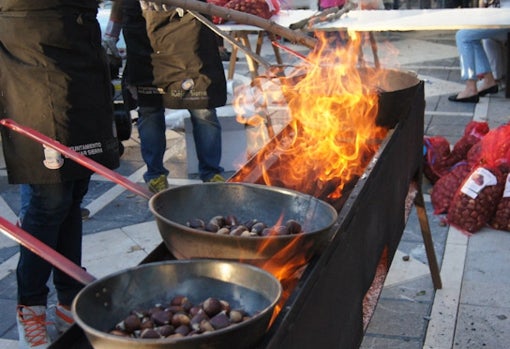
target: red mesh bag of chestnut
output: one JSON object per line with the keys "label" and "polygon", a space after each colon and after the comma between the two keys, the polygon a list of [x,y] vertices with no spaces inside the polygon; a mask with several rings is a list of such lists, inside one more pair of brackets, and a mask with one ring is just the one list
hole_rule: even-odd
{"label": "red mesh bag of chestnut", "polygon": [[494,228],[499,230],[510,231],[510,174],[507,174],[503,194],[496,208],[496,210],[489,222],[489,225]]}
{"label": "red mesh bag of chestnut", "polygon": [[461,186],[454,195],[448,211],[447,219],[449,224],[456,227],[463,232],[470,233],[476,232],[486,225],[494,213],[496,205],[501,197],[503,190],[503,177],[501,172],[497,167],[480,165],[475,167],[466,178]]}
{"label": "red mesh bag of chestnut", "polygon": [[[436,212],[447,213],[447,222],[468,235],[476,232],[488,224],[497,229],[510,231],[510,189],[506,190],[510,168],[510,125],[503,125],[487,133],[476,143],[472,137],[463,137],[466,144],[462,146],[463,159],[462,166],[457,166],[453,171],[457,177],[450,174],[444,180],[439,180],[434,186],[432,192],[434,196],[433,205]],[[451,194],[455,186],[457,186],[453,195]],[[463,181],[458,180],[464,175]],[[448,208],[444,209],[450,200]]]}
{"label": "red mesh bag of chestnut", "polygon": [[467,155],[470,149],[482,139],[489,131],[489,127],[487,122],[481,122],[473,121],[466,125],[463,136],[454,144],[453,149],[450,149],[450,145],[447,139],[441,136],[425,137],[424,144],[426,151],[424,158],[424,175],[428,178],[430,182],[434,184],[442,177],[448,174],[456,164],[467,159]]}
{"label": "red mesh bag of chestnut", "polygon": [[434,214],[442,214],[447,213],[454,195],[466,177],[471,171],[471,166],[467,161],[462,161],[455,165],[449,173],[441,177],[433,186],[431,194],[431,200],[434,210]]}
{"label": "red mesh bag of chestnut", "polygon": [[[207,0],[207,2],[217,6],[219,6],[234,10],[251,14],[258,16],[265,19],[269,19],[274,15],[278,14],[280,10],[280,5],[278,0]],[[226,23],[226,19],[220,17],[212,16],[213,23],[218,24]]]}

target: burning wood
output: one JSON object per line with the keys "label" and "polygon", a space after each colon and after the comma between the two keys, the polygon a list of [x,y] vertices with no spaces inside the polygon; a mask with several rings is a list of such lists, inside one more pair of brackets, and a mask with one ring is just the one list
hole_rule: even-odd
{"label": "burning wood", "polygon": [[[291,188],[314,196],[333,203],[342,196],[344,188],[348,183],[356,181],[363,172],[388,132],[388,128],[377,125],[379,91],[380,81],[384,81],[386,72],[378,69],[368,70],[360,70],[357,66],[357,54],[360,42],[356,36],[344,47],[333,49],[323,40],[318,48],[307,56],[305,65],[298,67],[285,78],[279,78],[281,99],[285,100],[290,117],[290,122],[281,136],[274,138],[270,156],[263,152],[256,155],[255,161],[260,169],[260,175],[256,183]],[[261,89],[254,91],[252,86],[248,96],[238,89],[235,108],[242,116],[245,110],[243,106],[250,105],[252,114],[250,119],[253,123],[262,122],[267,118],[268,100],[278,100]]]}

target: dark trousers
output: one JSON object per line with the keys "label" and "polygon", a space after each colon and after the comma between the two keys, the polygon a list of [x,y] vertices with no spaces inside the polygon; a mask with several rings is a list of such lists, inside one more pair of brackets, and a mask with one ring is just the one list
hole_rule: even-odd
{"label": "dark trousers", "polygon": [[[90,178],[54,184],[39,184],[30,186],[31,191],[30,200],[22,221],[22,228],[33,236],[68,258],[77,265],[81,265],[82,247],[82,220],[80,206],[83,198],[87,192]],[[83,285],[56,268],[21,245],[20,250],[20,257],[17,268],[18,298],[18,303],[29,306],[40,305],[46,305],[49,289],[46,285],[53,270],[53,280],[57,293],[58,301],[65,305],[70,305],[72,301]]]}

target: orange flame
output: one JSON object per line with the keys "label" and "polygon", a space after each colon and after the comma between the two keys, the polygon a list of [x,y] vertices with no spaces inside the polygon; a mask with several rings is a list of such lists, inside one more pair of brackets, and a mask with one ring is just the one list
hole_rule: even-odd
{"label": "orange flame", "polygon": [[[288,77],[276,79],[273,83],[279,85],[280,96],[285,100],[290,117],[284,137],[271,138],[272,153],[257,152],[255,159],[260,171],[260,177],[265,185],[280,185],[326,200],[336,200],[341,197],[345,184],[360,177],[382,141],[387,136],[388,128],[376,126],[376,118],[378,114],[378,83],[384,79],[384,70],[374,69],[360,69],[361,36],[356,34],[351,37],[348,44],[335,48],[328,44],[328,38],[319,33],[319,46],[306,57],[305,64],[296,68]],[[273,320],[293,290],[311,256],[297,234],[295,240],[260,267],[276,275],[284,287],[284,295],[273,316]],[[278,99],[273,89],[265,89],[267,81],[259,81],[240,93],[238,89],[234,105],[239,121],[257,127],[268,122],[268,106]],[[265,142],[269,141],[268,132],[262,136]]]}
{"label": "orange flame", "polygon": [[[350,38],[349,43],[334,49],[328,43],[327,38],[319,34],[319,47],[307,56],[305,65],[296,68],[288,78],[276,79],[281,86],[280,92],[286,101],[290,117],[291,136],[280,141],[275,150],[280,160],[278,173],[285,173],[285,186],[325,199],[336,199],[341,197],[344,184],[360,176],[387,132],[386,128],[376,126],[375,120],[378,113],[378,100],[377,87],[384,70],[370,70],[370,74],[363,74],[359,67],[359,55],[362,40],[360,35],[354,35]],[[257,95],[251,87],[249,96],[241,94],[235,101],[236,110],[240,110],[242,105],[250,105],[252,109],[250,120],[254,124],[258,125],[268,119],[267,108],[269,101],[275,100],[274,89],[266,93],[266,89],[260,88]],[[268,168],[263,168],[262,176],[266,185],[275,185],[273,176]],[[265,159],[260,159],[260,166],[265,167]],[[265,134],[264,141],[269,138]],[[335,187],[331,189],[331,182]]]}
{"label": "orange flame", "polygon": [[265,270],[271,273],[281,282],[283,291],[281,298],[274,310],[269,326],[273,323],[280,311],[297,284],[307,264],[312,256],[306,251],[310,251],[311,246],[311,242],[308,243],[309,247],[304,245],[301,238],[302,234],[297,234],[286,247],[281,250],[270,259],[264,262],[260,267]]}

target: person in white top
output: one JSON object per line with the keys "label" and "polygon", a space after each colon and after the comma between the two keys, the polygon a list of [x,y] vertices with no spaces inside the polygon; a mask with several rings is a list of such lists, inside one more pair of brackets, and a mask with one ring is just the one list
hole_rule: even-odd
{"label": "person in white top", "polygon": [[[448,97],[449,101],[458,102],[478,103],[480,97],[498,92],[499,87],[494,75],[488,56],[484,48],[482,41],[488,39],[505,41],[509,29],[502,28],[500,29],[465,29],[457,31],[456,36],[456,42],[460,57],[461,71],[461,79],[466,81],[465,89],[459,93]],[[481,0],[480,7],[509,7],[510,0],[493,0],[489,1],[485,0]],[[496,56],[497,52],[489,51],[491,58]]]}

